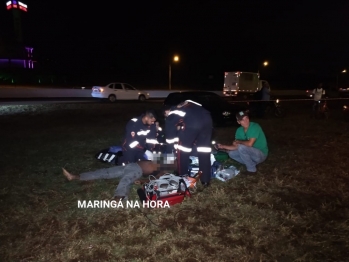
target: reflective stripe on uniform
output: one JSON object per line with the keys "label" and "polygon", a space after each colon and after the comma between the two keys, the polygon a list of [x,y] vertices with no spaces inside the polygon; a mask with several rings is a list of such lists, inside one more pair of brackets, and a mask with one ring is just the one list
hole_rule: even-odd
{"label": "reflective stripe on uniform", "polygon": [[176,114],[182,117],[183,117],[187,114],[185,112],[178,110],[173,110],[175,111],[170,111],[169,115],[174,114]]}
{"label": "reflective stripe on uniform", "polygon": [[193,150],[190,148],[188,148],[181,145],[176,145],[178,144],[174,145],[174,148],[184,152],[190,152]]}
{"label": "reflective stripe on uniform", "polygon": [[109,155],[107,152],[105,156],[103,159],[103,161],[107,161],[106,160]]}
{"label": "reflective stripe on uniform", "polygon": [[160,127],[158,127],[158,131],[162,131],[162,128]]}
{"label": "reflective stripe on uniform", "polygon": [[191,100],[187,100],[185,101],[193,103],[199,106],[203,106],[202,105],[198,103]]}
{"label": "reflective stripe on uniform", "polygon": [[176,138],[170,139],[166,139],[166,142],[170,144],[172,144],[176,142],[179,142],[179,138],[177,136]]}
{"label": "reflective stripe on uniform", "polygon": [[115,158],[115,154],[114,154],[109,158],[108,162],[110,162]]}
{"label": "reflective stripe on uniform", "polygon": [[146,139],[146,143],[159,144],[157,140],[155,139]]}
{"label": "reflective stripe on uniform", "polygon": [[138,119],[136,118],[131,119],[132,121],[137,122]]}
{"label": "reflective stripe on uniform", "polygon": [[210,153],[212,151],[211,147],[197,147],[197,151],[200,152]]}
{"label": "reflective stripe on uniform", "polygon": [[142,131],[138,131],[137,134],[138,136],[142,135],[146,135],[151,131],[149,130],[145,130],[147,131],[143,130]]}
{"label": "reflective stripe on uniform", "polygon": [[135,141],[129,144],[130,148],[133,148],[139,144],[139,142],[137,141]]}

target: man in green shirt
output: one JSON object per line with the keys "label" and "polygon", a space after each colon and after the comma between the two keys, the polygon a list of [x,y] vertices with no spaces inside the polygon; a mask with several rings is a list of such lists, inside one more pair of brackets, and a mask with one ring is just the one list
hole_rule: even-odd
{"label": "man in green shirt", "polygon": [[268,152],[267,140],[263,131],[259,124],[254,122],[250,122],[249,117],[247,112],[242,111],[237,113],[236,117],[238,122],[241,126],[236,131],[235,137],[235,141],[231,145],[227,145],[217,144],[217,148],[220,149],[227,150],[230,157],[240,163],[246,165],[247,171],[250,174],[255,174],[257,170],[256,165],[262,162],[267,158]]}

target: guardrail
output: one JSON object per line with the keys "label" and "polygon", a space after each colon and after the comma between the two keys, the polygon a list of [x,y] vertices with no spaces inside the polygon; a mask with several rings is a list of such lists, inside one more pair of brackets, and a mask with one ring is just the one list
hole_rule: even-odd
{"label": "guardrail", "polygon": [[[36,98],[40,97],[47,98],[92,98],[91,94],[92,90],[91,89],[73,88],[55,88],[45,87],[47,88],[41,87],[40,88],[34,87],[17,87],[9,86],[11,87],[6,87],[0,86],[0,98]],[[167,97],[169,93],[184,91],[192,91],[190,90],[143,90],[149,93],[151,99],[163,99]],[[210,91],[222,96],[223,95],[222,91]]]}
{"label": "guardrail", "polygon": [[[262,100],[230,100],[228,101],[233,103],[246,102],[264,102],[277,101],[277,100],[281,102],[286,101],[314,101],[314,99],[308,98],[310,99],[306,99],[298,98],[292,99],[282,98],[284,99],[280,99]],[[326,100],[349,100],[349,98],[323,98],[322,101]]]}

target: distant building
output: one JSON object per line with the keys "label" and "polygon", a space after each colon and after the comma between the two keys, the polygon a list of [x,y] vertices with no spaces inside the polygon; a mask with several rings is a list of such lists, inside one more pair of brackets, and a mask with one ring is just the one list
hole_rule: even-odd
{"label": "distant building", "polygon": [[7,39],[6,41],[0,42],[0,68],[18,68],[33,69],[35,65],[35,61],[33,55],[33,47],[28,46],[24,44],[22,30],[21,13],[27,12],[27,5],[19,1],[16,0],[6,1],[6,7],[9,12],[12,12],[14,24],[14,35],[13,39]]}

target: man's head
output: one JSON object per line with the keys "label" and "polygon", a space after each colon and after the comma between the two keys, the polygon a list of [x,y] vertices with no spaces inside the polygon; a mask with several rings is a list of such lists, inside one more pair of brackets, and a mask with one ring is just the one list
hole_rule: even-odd
{"label": "man's head", "polygon": [[164,105],[162,111],[163,109],[163,114],[165,118],[169,115],[171,108],[172,107],[168,105]]}
{"label": "man's head", "polygon": [[246,111],[241,111],[237,113],[236,116],[237,121],[242,127],[247,128],[248,128],[250,121],[249,123],[249,119],[248,112]]}
{"label": "man's head", "polygon": [[149,125],[151,125],[155,123],[156,119],[155,112],[152,110],[147,110],[143,116],[142,120],[144,124]]}

